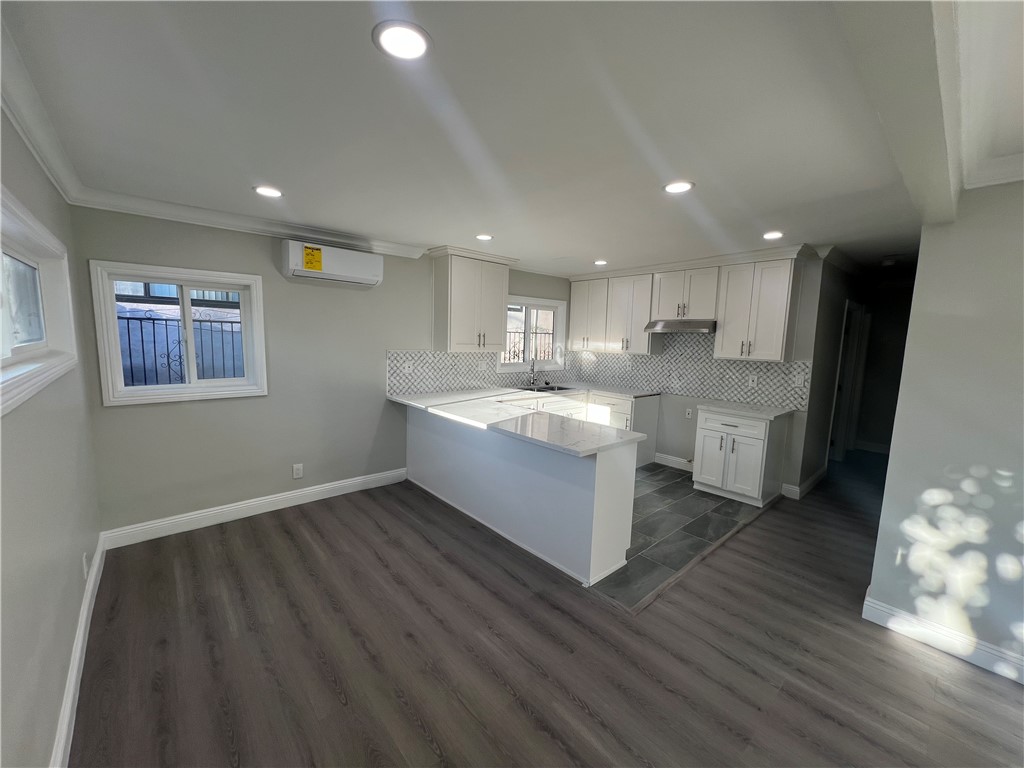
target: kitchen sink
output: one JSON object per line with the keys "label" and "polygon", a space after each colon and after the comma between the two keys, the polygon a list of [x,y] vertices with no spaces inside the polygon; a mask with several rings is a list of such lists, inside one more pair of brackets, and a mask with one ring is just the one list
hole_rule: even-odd
{"label": "kitchen sink", "polygon": [[520,387],[516,388],[523,391],[542,392],[551,392],[572,390],[574,388],[555,385],[536,385],[538,386]]}

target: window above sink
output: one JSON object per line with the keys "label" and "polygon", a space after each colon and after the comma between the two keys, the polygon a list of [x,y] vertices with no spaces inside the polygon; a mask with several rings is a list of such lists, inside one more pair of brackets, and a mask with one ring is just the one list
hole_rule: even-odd
{"label": "window above sink", "polygon": [[[509,295],[507,303],[507,322],[505,350],[498,360],[498,370],[502,372],[529,371],[532,362],[536,371],[564,370],[565,337],[566,333],[566,302],[562,301]],[[556,391],[553,389],[534,389],[529,391]]]}

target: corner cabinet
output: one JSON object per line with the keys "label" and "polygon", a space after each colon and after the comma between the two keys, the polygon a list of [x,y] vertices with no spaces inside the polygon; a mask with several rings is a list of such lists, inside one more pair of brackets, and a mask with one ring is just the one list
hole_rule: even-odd
{"label": "corner cabinet", "polygon": [[653,279],[652,274],[612,278],[609,281],[607,338],[605,351],[614,353],[635,354],[651,354],[652,350],[651,334],[643,330],[651,319],[651,306]]}
{"label": "corner cabinet", "polygon": [[459,352],[485,351],[500,352],[505,351],[509,267],[508,265],[446,253],[435,257],[434,266],[434,321],[433,346],[436,351]]}
{"label": "corner cabinet", "polygon": [[714,358],[782,361],[790,357],[791,338],[789,332],[797,306],[790,298],[799,292],[794,278],[799,279],[799,272],[794,272],[794,259],[777,260],[724,266],[720,268],[716,317],[717,325],[714,353]]}
{"label": "corner cabinet", "polygon": [[652,319],[675,319],[679,318],[707,320],[715,319],[717,304],[719,272],[718,266],[690,270],[655,273],[652,307]]}
{"label": "corner cabinet", "polygon": [[608,299],[608,279],[595,279],[575,282],[571,283],[569,331],[569,349],[576,351],[588,350],[598,352],[605,352]]}
{"label": "corner cabinet", "polygon": [[784,449],[788,433],[788,415],[773,418],[739,417],[733,414],[719,413],[701,408],[698,412],[697,432],[694,453],[693,478],[695,488],[729,498],[763,507],[781,495],[781,473]]}

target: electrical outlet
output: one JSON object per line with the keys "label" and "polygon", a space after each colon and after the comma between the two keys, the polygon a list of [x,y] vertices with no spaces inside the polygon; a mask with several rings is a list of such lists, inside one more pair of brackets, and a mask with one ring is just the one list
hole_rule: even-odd
{"label": "electrical outlet", "polygon": [[477,370],[482,372],[487,370],[487,365],[486,361],[482,360],[479,360],[477,366]]}
{"label": "electrical outlet", "polygon": [[83,575],[83,579],[87,580],[88,578],[90,563],[89,557],[87,552],[83,552],[82,559]]}
{"label": "electrical outlet", "polygon": [[409,374],[413,373],[414,368],[413,367],[413,363],[409,362],[403,363],[402,369],[404,373]]}
{"label": "electrical outlet", "polygon": [[685,412],[685,418],[688,419],[692,419],[692,410],[691,408],[687,408]]}
{"label": "electrical outlet", "polygon": [[299,479],[303,478],[303,464],[297,463],[292,465],[292,479]]}
{"label": "electrical outlet", "polygon": [[753,388],[757,386],[757,376],[753,374],[748,376],[748,387]]}
{"label": "electrical outlet", "polygon": [[794,385],[797,387],[803,387],[805,384],[805,375],[802,373],[794,374]]}

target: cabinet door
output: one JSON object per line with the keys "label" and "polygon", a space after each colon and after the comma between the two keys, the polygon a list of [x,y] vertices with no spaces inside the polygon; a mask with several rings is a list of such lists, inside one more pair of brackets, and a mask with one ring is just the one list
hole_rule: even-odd
{"label": "cabinet door", "polygon": [[729,452],[728,457],[725,489],[751,496],[759,496],[762,482],[762,468],[764,449],[764,441],[757,439],[729,434],[726,439],[726,444]]}
{"label": "cabinet door", "polygon": [[507,320],[508,266],[486,262],[480,262],[481,275],[479,293],[479,329],[482,335],[482,348],[491,351],[504,351],[506,347],[505,335]]}
{"label": "cabinet door", "polygon": [[587,323],[587,335],[586,350],[600,352],[605,351],[607,344],[607,327],[609,283],[609,279],[588,280],[589,286]]}
{"label": "cabinet door", "polygon": [[643,330],[651,320],[652,274],[631,278],[632,284],[630,310],[626,348],[627,353],[638,354],[650,354],[650,334]]}
{"label": "cabinet door", "polygon": [[452,257],[450,266],[449,327],[450,351],[477,351],[481,349],[482,331],[478,321],[480,303],[481,261],[459,257]]}
{"label": "cabinet door", "polygon": [[684,274],[684,281],[682,297],[683,304],[681,317],[689,319],[714,319],[717,305],[719,267],[710,267],[701,269],[687,270]]}
{"label": "cabinet door", "polygon": [[723,488],[726,456],[725,447],[727,435],[724,433],[701,429],[697,431],[694,459],[693,474],[694,481]]}
{"label": "cabinet door", "polygon": [[682,317],[682,309],[685,277],[688,273],[680,271],[676,272],[658,273],[654,275],[654,283],[652,309],[652,319],[670,319]]}
{"label": "cabinet door", "polygon": [[612,411],[609,415],[608,425],[620,429],[630,429],[631,417],[628,415]]}
{"label": "cabinet door", "polygon": [[741,264],[721,267],[720,274],[716,318],[717,324],[714,358],[744,358],[749,326],[754,271],[754,264]]}
{"label": "cabinet door", "polygon": [[783,357],[788,314],[793,261],[787,260],[756,263],[754,272],[747,349],[745,356],[756,360],[782,361]]}
{"label": "cabinet door", "polygon": [[590,281],[579,281],[571,283],[570,296],[570,308],[568,349],[573,350],[584,350],[588,326],[589,310]]}
{"label": "cabinet door", "polygon": [[608,311],[607,316],[607,335],[605,351],[626,353],[626,340],[630,333],[631,305],[633,294],[633,278],[629,277],[609,279]]}

